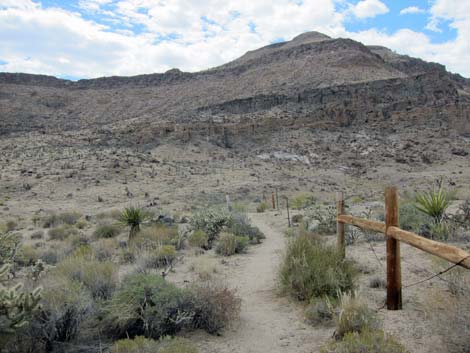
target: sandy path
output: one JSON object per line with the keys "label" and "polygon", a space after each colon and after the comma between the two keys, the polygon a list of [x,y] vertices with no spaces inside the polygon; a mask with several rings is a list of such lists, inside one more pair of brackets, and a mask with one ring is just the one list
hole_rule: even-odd
{"label": "sandy path", "polygon": [[285,298],[280,298],[276,295],[275,280],[280,258],[279,254],[285,245],[285,238],[281,231],[283,227],[274,225],[270,222],[281,222],[269,214],[251,214],[252,223],[258,227],[267,237],[261,245],[251,248],[248,254],[243,256],[241,265],[227,279],[229,285],[238,288],[242,301],[242,307],[240,321],[237,325],[227,331],[220,337],[205,337],[200,346],[202,351],[223,353],[234,352],[240,353],[283,352],[318,352],[319,348],[331,335],[331,330],[321,329],[315,329],[303,323],[302,314],[298,305],[291,303]]}

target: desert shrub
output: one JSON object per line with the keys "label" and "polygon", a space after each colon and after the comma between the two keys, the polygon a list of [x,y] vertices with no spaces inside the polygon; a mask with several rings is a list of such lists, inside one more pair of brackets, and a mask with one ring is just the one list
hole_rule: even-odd
{"label": "desert shrub", "polygon": [[292,216],[292,222],[295,223],[301,223],[303,219],[303,215],[299,214],[296,214]]}
{"label": "desert shrub", "polygon": [[115,238],[106,238],[98,241],[92,244],[93,245],[92,252],[95,259],[101,262],[107,261],[111,261],[113,258],[118,246]]}
{"label": "desert shrub", "polygon": [[127,339],[116,341],[111,349],[111,353],[197,353],[197,349],[186,339],[180,338],[165,337],[157,341],[140,336],[138,336],[133,339]]}
{"label": "desert shrub", "polygon": [[49,238],[52,240],[64,240],[67,238],[72,235],[78,235],[79,231],[72,226],[67,224],[63,224],[63,225],[53,228],[48,231]]}
{"label": "desert shrub", "polygon": [[194,260],[190,266],[191,271],[196,273],[199,279],[199,280],[206,281],[212,279],[213,274],[217,273],[218,271],[216,265],[208,260],[207,258],[199,258],[195,260]]}
{"label": "desert shrub", "polygon": [[179,237],[178,230],[177,226],[171,225],[160,224],[156,224],[149,227],[143,228],[138,235],[136,235],[133,241],[132,246],[137,247],[140,249],[155,249],[163,245],[172,245],[176,247],[178,245]]}
{"label": "desert shrub", "polygon": [[93,234],[95,238],[111,238],[116,236],[120,234],[120,229],[117,225],[111,224],[102,224],[98,225]]}
{"label": "desert shrub", "polygon": [[369,287],[372,288],[386,288],[386,282],[383,278],[379,277],[372,277],[369,281]]}
{"label": "desert shrub", "polygon": [[376,314],[373,310],[369,309],[363,300],[359,297],[350,292],[351,293],[341,293],[339,300],[339,310],[335,318],[336,324],[336,331],[335,333],[336,337],[341,338],[347,334],[355,332],[360,333],[364,331],[377,329],[379,324]]}
{"label": "desert shrub", "polygon": [[212,209],[207,209],[198,211],[194,213],[190,221],[191,226],[193,230],[203,230],[208,236],[209,247],[212,243],[217,237],[223,228],[224,227],[230,225],[231,221],[231,215],[223,209],[210,208]]}
{"label": "desert shrub", "polygon": [[1,234],[0,232],[0,266],[7,264],[11,264],[14,260],[21,245],[21,238],[13,233]]}
{"label": "desert shrub", "polygon": [[260,244],[261,240],[265,238],[264,234],[256,227],[251,225],[250,221],[246,215],[237,213],[232,213],[232,220],[227,230],[228,232],[241,237],[248,237],[251,244]]}
{"label": "desert shrub", "polygon": [[440,224],[444,218],[445,212],[450,205],[450,201],[448,196],[446,192],[441,188],[437,189],[433,189],[427,192],[423,193],[417,193],[415,200],[415,205],[417,209],[432,218],[435,224]]}
{"label": "desert shrub", "polygon": [[192,319],[192,326],[196,328],[203,329],[209,333],[214,334],[218,333],[225,328],[232,321],[238,318],[241,308],[241,299],[237,296],[236,291],[229,288],[224,283],[211,281],[203,281],[192,285],[190,289],[193,299],[194,311],[194,315]]}
{"label": "desert shrub", "polygon": [[75,227],[79,229],[85,229],[89,224],[89,222],[83,217],[79,218],[75,224]]}
{"label": "desert shrub", "polygon": [[208,245],[208,237],[206,233],[202,230],[195,230],[191,235],[189,238],[189,244],[194,247],[198,247],[200,248],[207,249]]}
{"label": "desert shrub", "polygon": [[36,231],[31,234],[31,239],[34,240],[42,239],[44,236],[44,232],[39,230],[40,231]]}
{"label": "desert shrub", "polygon": [[319,205],[315,205],[306,209],[305,217],[307,222],[317,221],[318,223],[314,230],[320,234],[331,234],[336,232],[336,209],[332,206],[328,206],[324,207]]}
{"label": "desert shrub", "polygon": [[129,241],[133,238],[139,233],[141,224],[149,218],[149,214],[143,210],[139,208],[131,206],[131,207],[126,208],[122,211],[118,220],[120,224],[124,226],[129,227]]}
{"label": "desert shrub", "polygon": [[321,353],[407,353],[405,348],[391,336],[385,335],[383,331],[379,330],[374,330],[372,331],[366,330],[359,333],[355,332],[346,334],[341,341],[332,342],[322,347]]}
{"label": "desert shrub", "polygon": [[91,249],[86,247],[77,249],[72,255],[65,259],[57,265],[55,272],[73,281],[77,281],[86,287],[90,292],[94,298],[99,298],[106,299],[110,298],[117,286],[118,280],[118,268],[113,262],[109,261],[100,262],[93,257]]}
{"label": "desert shrub", "polygon": [[49,276],[45,282],[45,288],[40,310],[38,310],[28,325],[23,328],[19,333],[18,339],[23,347],[18,351],[27,352],[52,352],[64,343],[72,341],[77,338],[84,323],[91,316],[93,309],[93,301],[88,290],[81,284],[75,281],[71,281],[63,276]]}
{"label": "desert shrub", "polygon": [[125,337],[146,336],[144,337],[158,338],[162,336],[174,334],[186,326],[190,326],[194,309],[190,294],[187,290],[180,289],[156,275],[142,274],[129,275],[123,282],[123,285],[114,294],[110,301],[106,304],[103,322],[103,330],[109,335],[120,338]]}
{"label": "desert shrub", "polygon": [[429,227],[430,237],[432,239],[441,240],[439,241],[444,241],[448,240],[451,233],[451,232],[450,228],[446,222],[442,222],[440,223],[434,223]]}
{"label": "desert shrub", "polygon": [[256,212],[259,213],[264,213],[269,207],[269,206],[266,202],[263,202],[259,203],[256,207]]}
{"label": "desert shrub", "polygon": [[16,263],[21,266],[30,266],[37,262],[39,258],[39,254],[38,253],[32,246],[26,245],[22,245],[19,249],[15,257],[15,263]]}
{"label": "desert shrub", "polygon": [[219,237],[216,248],[215,250],[217,254],[225,256],[229,256],[237,253],[239,254],[245,251],[249,241],[248,237],[239,237],[229,233],[222,233]]}
{"label": "desert shrub", "polygon": [[18,225],[16,221],[12,220],[9,220],[5,223],[7,232],[11,232],[17,229]]}
{"label": "desert shrub", "polygon": [[136,261],[136,257],[134,253],[128,249],[121,249],[120,253],[119,254],[119,262],[122,264],[131,264],[135,262]]}
{"label": "desert shrub", "polygon": [[305,194],[300,194],[295,196],[290,202],[292,209],[300,210],[306,208],[315,204],[315,198],[311,195],[307,194],[303,193]]}
{"label": "desert shrub", "polygon": [[153,251],[148,251],[142,254],[139,260],[139,264],[140,270],[144,272],[148,269],[155,269],[172,265],[176,259],[176,255],[177,255],[175,247],[172,245],[163,245]]}
{"label": "desert shrub", "polygon": [[316,299],[311,302],[307,307],[305,311],[305,316],[308,323],[314,326],[323,325],[329,325],[333,323],[334,313],[334,309],[332,303],[328,297],[323,297],[325,298]]}
{"label": "desert shrub", "polygon": [[416,208],[414,204],[410,203],[405,203],[400,205],[399,212],[399,216],[400,228],[417,233],[421,232],[421,227],[425,224],[430,223],[430,218]]}
{"label": "desert shrub", "polygon": [[325,296],[336,297],[339,291],[350,291],[353,287],[353,281],[356,271],[353,263],[348,260],[342,258],[341,254],[337,251],[335,247],[326,245],[317,239],[306,235],[302,235],[290,239],[282,260],[279,272],[279,282],[282,290],[300,300],[309,300],[315,297],[323,297]]}
{"label": "desert shrub", "polygon": [[56,265],[59,259],[59,256],[56,250],[52,249],[48,249],[46,250],[40,254],[40,259],[45,263],[49,265]]}
{"label": "desert shrub", "polygon": [[83,216],[80,213],[76,212],[64,212],[59,214],[53,213],[47,216],[43,219],[43,227],[46,228],[50,228],[55,227],[62,224],[73,225]]}

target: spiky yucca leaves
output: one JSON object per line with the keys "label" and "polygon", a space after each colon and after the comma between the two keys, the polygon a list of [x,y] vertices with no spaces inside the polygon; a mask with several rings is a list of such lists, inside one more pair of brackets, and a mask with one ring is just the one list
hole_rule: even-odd
{"label": "spiky yucca leaves", "polygon": [[450,206],[450,201],[447,196],[446,192],[441,188],[431,190],[425,193],[419,193],[416,195],[415,206],[418,210],[426,214],[432,218],[435,224],[441,224],[443,220],[446,209]]}
{"label": "spiky yucca leaves", "polygon": [[119,223],[125,226],[130,227],[129,236],[129,240],[135,237],[136,234],[140,231],[140,227],[142,223],[146,221],[150,216],[143,210],[139,208],[131,206],[132,207],[125,208],[120,215],[119,219]]}

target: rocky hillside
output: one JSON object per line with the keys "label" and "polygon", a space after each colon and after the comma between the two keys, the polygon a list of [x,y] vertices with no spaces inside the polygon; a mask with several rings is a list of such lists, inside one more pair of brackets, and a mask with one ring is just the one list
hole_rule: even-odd
{"label": "rocky hillside", "polygon": [[184,139],[197,135],[221,138],[270,131],[280,125],[291,128],[310,126],[348,126],[354,124],[379,124],[414,119],[418,121],[436,118],[463,133],[470,133],[470,85],[468,80],[449,73],[440,65],[397,54],[384,47],[366,46],[350,39],[334,39],[316,32],[301,34],[289,42],[273,44],[247,53],[237,60],[209,70],[193,73],[187,73],[174,69],[162,74],[153,74],[128,77],[107,77],[74,82],[47,76],[10,73],[0,73],[0,134],[34,131],[48,132],[86,129],[101,136],[103,132],[125,137],[127,142],[149,143],[156,137],[173,136]]}

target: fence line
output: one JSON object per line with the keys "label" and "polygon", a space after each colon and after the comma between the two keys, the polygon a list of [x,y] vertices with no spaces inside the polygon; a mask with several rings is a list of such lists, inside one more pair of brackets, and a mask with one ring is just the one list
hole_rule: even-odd
{"label": "fence line", "polygon": [[421,250],[439,257],[453,263],[452,267],[459,266],[470,270],[470,254],[460,248],[425,238],[414,233],[400,229],[399,224],[398,191],[396,187],[388,187],[385,192],[385,223],[371,220],[364,219],[344,214],[344,197],[343,193],[338,193],[336,201],[337,211],[337,243],[338,249],[344,256],[345,252],[345,224],[356,226],[365,230],[369,230],[384,233],[386,238],[387,261],[387,310],[400,310],[402,306],[401,262],[400,257],[400,242],[406,243]]}

